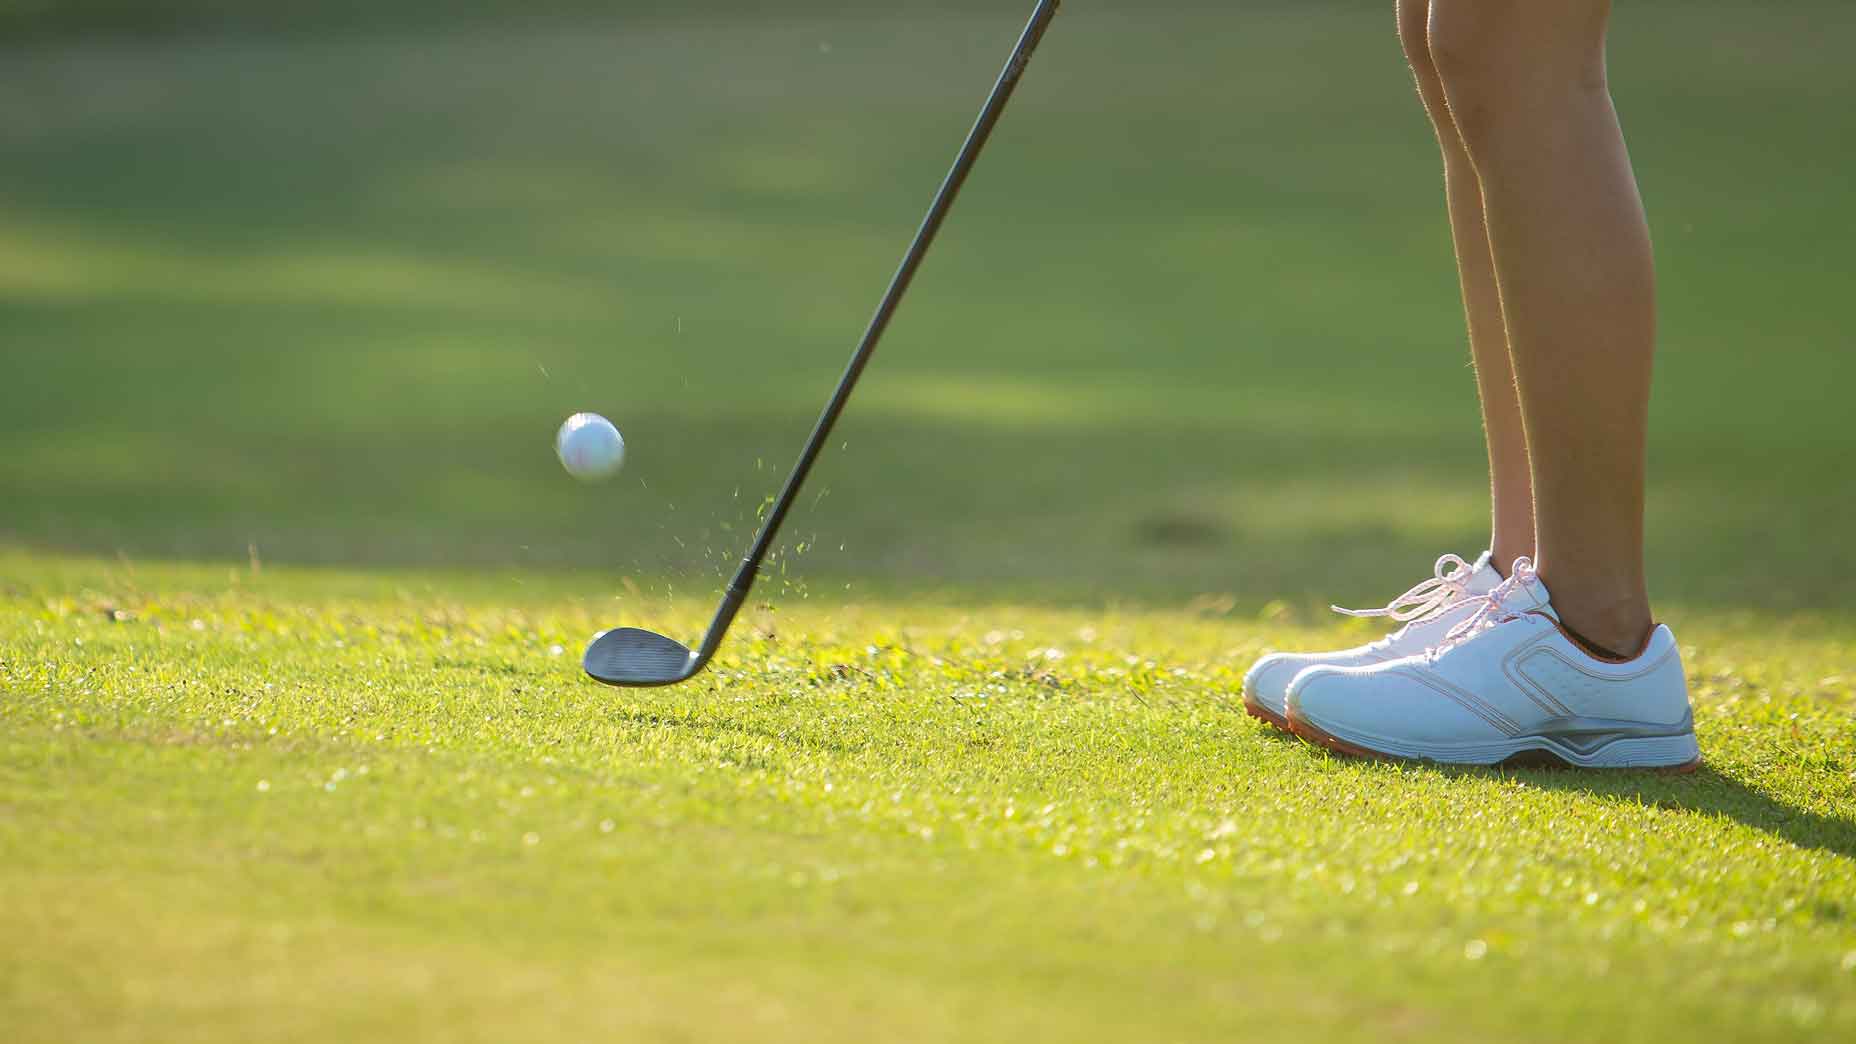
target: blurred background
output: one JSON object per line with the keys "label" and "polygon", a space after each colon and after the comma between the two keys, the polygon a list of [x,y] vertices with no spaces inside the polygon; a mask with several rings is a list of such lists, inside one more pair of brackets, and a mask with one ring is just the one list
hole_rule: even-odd
{"label": "blurred background", "polygon": [[[0,545],[133,557],[555,571],[703,592],[746,544],[757,510],[777,488],[1030,7],[1030,2],[553,0],[0,0]],[[1070,0],[896,322],[789,529],[786,593],[919,591],[1064,602],[1259,605],[1382,601],[1448,550],[1472,555],[1486,543],[1486,478],[1434,148],[1398,51],[1390,0],[1231,4]],[[1856,7],[1843,2],[1734,3],[1633,0],[1617,10],[1611,73],[1653,219],[1664,307],[1651,468],[1653,589],[1669,605],[1847,610],[1853,564],[1851,234],[1856,221]],[[628,438],[628,469],[606,486],[576,485],[553,460],[554,427],[576,409],[605,412]]]}

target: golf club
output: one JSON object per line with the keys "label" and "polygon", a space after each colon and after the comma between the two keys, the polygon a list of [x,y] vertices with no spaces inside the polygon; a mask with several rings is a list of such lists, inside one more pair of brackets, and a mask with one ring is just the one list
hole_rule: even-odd
{"label": "golf club", "polygon": [[693,676],[710,661],[748,594],[786,516],[876,346],[1027,65],[1031,55],[1058,8],[1059,0],[1039,1],[889,285],[830,401],[822,412],[780,494],[765,517],[750,551],[740,564],[699,646],[694,651],[676,640],[645,629],[622,627],[601,632],[592,639],[583,656],[583,668],[593,679],[609,685],[643,687],[675,684]]}

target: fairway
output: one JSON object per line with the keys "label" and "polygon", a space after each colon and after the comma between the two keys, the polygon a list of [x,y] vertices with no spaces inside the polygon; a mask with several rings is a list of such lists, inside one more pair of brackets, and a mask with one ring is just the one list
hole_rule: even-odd
{"label": "fairway", "polygon": [[[552,582],[513,599],[476,581],[417,575],[269,574],[13,558],[1,562],[6,720],[0,775],[0,921],[9,1019],[33,1039],[192,1038],[571,1039],[621,1031],[655,1039],[992,1039],[1027,1034],[1075,1039],[1577,1040],[1596,1023],[1616,1038],[1832,1039],[1856,1025],[1856,789],[1848,703],[1820,695],[1849,662],[1849,630],[1799,621],[1754,645],[1736,619],[1686,619],[1707,768],[1689,777],[1441,770],[1339,761],[1248,719],[1233,695],[1252,656],[1309,634],[1253,622],[1182,614],[880,603],[764,614],[711,674],[641,697],[586,684],[572,668],[574,645],[612,609],[583,583]],[[693,631],[702,619],[645,603],[638,613]]]}
{"label": "fairway", "polygon": [[[1848,308],[1856,9],[1654,2],[1620,4],[1610,71],[1656,233],[1662,308],[1650,475],[1651,593],[1683,644],[1705,765],[1691,776],[1451,769],[1336,759],[1243,714],[1242,672],[1262,652],[1361,642],[1379,633],[1324,607],[1383,604],[1446,550],[1472,555],[1487,542],[1486,477],[1437,166],[1383,2],[1114,5],[1070,0],[794,512],[782,549],[711,670],[682,687],[636,692],[592,685],[576,664],[589,634],[625,623],[693,640],[850,350],[1028,7],[803,4],[781,14],[620,3],[615,14],[438,23],[425,4],[368,23],[29,34],[0,40],[0,1028],[7,1040],[1831,1040],[1856,1036],[1856,496],[1845,390],[1856,373]],[[554,427],[577,409],[605,413],[625,432],[626,469],[604,486],[574,483],[553,458]]]}

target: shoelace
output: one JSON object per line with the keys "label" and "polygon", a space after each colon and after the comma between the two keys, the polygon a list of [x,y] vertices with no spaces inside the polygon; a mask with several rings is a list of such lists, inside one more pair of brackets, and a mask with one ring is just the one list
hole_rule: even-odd
{"label": "shoelace", "polygon": [[1445,554],[1436,561],[1433,578],[1425,580],[1394,599],[1382,608],[1357,610],[1331,605],[1332,611],[1355,618],[1385,617],[1404,623],[1429,620],[1452,608],[1468,597],[1468,584],[1474,572],[1474,565],[1453,554]]}
{"label": "shoelace", "polygon": [[1519,618],[1523,614],[1505,604],[1507,598],[1538,583],[1536,569],[1531,558],[1523,556],[1515,560],[1510,575],[1484,595],[1469,596],[1464,603],[1479,603],[1475,612],[1446,632],[1442,641],[1428,653],[1432,657],[1488,628]]}

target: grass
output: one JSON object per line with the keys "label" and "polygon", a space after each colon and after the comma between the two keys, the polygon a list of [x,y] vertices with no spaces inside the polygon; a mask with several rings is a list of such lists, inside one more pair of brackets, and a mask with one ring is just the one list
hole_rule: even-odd
{"label": "grass", "polygon": [[[11,52],[0,158],[0,283],[12,380],[0,384],[0,530],[23,546],[192,559],[246,556],[304,563],[594,567],[648,584],[690,577],[706,588],[798,447],[1008,44],[1017,17],[893,13],[888,16],[684,19],[300,37],[230,36],[21,45]],[[797,526],[815,586],[958,587],[1044,600],[1364,600],[1407,585],[1414,564],[1485,541],[1483,463],[1434,153],[1379,4],[1297,5],[1237,13],[1178,8],[1136,18],[1077,2],[1064,15],[873,367]],[[1750,13],[1731,7],[1650,4],[1621,11],[1614,74],[1657,228],[1665,312],[1653,455],[1652,564],[1659,594],[1679,601],[1825,610],[1843,604],[1850,499],[1838,389],[1856,377],[1849,326],[1827,302],[1844,292],[1850,141],[1823,133],[1856,83],[1842,41],[1856,40],[1856,17],[1839,5]],[[613,415],[635,450],[623,482],[592,492],[562,483],[547,454],[553,426],[576,408]]]}
{"label": "grass", "polygon": [[[70,35],[96,4],[0,49],[0,837],[0,1021],[11,1039],[1002,1039],[1836,1039],[1856,1029],[1856,636],[1843,388],[1856,365],[1843,316],[1852,142],[1841,136],[1856,19],[1846,5],[1623,4],[1611,69],[1658,234],[1663,306],[1650,528],[1658,608],[1684,641],[1707,767],[1691,777],[1448,770],[1342,761],[1267,730],[1236,705],[1240,672],[1261,651],[1362,639],[1319,607],[1383,600],[1443,551],[1480,548],[1486,500],[1436,167],[1381,4],[1153,5],[1138,15],[1069,3],[856,399],[775,572],[714,671],[686,688],[628,694],[584,683],[573,660],[588,632],[622,620],[692,634],[829,386],[1008,41],[1017,15],[894,10],[425,25],[282,34],[193,31],[146,39]],[[553,426],[577,408],[614,416],[632,448],[626,473],[598,488],[565,482],[548,452]]]}
{"label": "grass", "polygon": [[[9,694],[0,723],[0,982],[16,1039],[572,1038],[621,1032],[651,1039],[1255,1038],[1517,1040],[1616,1038],[1832,1039],[1856,1026],[1856,771],[1847,626],[1801,619],[1749,633],[1739,620],[1701,616],[1684,621],[1707,767],[1691,777],[1446,770],[1340,761],[1246,718],[1234,698],[1243,667],[1266,647],[1349,636],[1239,618],[908,603],[763,610],[717,671],[686,687],[641,694],[598,689],[577,677],[571,650],[615,609],[591,584],[556,578],[491,598],[478,580],[419,574],[248,572],[16,556],[0,562],[0,683]],[[694,629],[696,614],[629,599],[624,614]]]}

